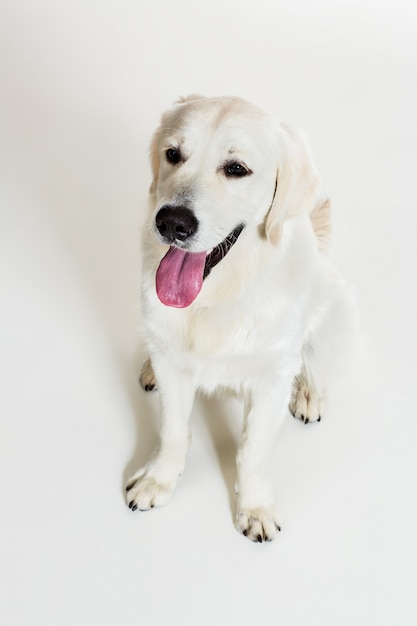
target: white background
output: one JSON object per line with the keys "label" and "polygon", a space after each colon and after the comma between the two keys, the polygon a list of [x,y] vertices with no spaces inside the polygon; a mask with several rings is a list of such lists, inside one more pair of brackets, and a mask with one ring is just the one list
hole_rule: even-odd
{"label": "white background", "polygon": [[[1,324],[0,545],[0,622],[9,625],[162,624],[413,625],[417,623],[416,387],[417,89],[417,11],[414,1],[210,0],[71,0],[2,0],[0,7],[0,219]],[[140,228],[150,176],[147,155],[149,140],[161,112],[178,97],[189,93],[243,95],[281,119],[300,125],[309,137],[318,168],[327,182],[334,209],[334,261],[357,290],[365,348],[355,371],[331,396],[328,414],[319,425],[304,426],[288,417],[278,439],[272,471],[284,520],[283,531],[273,544],[251,544],[233,529],[234,454],[240,425],[238,402],[198,399],[194,408],[193,439],[185,474],[168,508],[133,514],[125,507],[123,488],[126,477],[149,456],[157,437],[157,398],[138,389],[137,376],[143,358],[138,307]]]}

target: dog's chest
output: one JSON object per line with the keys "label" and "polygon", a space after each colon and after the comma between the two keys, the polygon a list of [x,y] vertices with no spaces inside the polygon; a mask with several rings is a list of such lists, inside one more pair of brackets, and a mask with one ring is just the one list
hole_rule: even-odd
{"label": "dog's chest", "polygon": [[247,304],[245,309],[238,307],[218,307],[202,308],[191,311],[179,311],[173,315],[169,315],[156,331],[158,336],[158,348],[177,366],[192,371],[197,385],[211,391],[220,385],[239,389],[245,380],[266,375],[275,368],[280,359],[280,354],[288,354],[291,350],[291,342],[297,322],[295,315],[290,316],[283,311],[287,307],[265,306],[261,309]]}
{"label": "dog's chest", "polygon": [[202,359],[218,357],[223,358],[230,355],[239,356],[252,351],[254,347],[262,345],[264,332],[258,324],[254,313],[240,312],[235,309],[231,311],[223,311],[220,306],[214,309],[197,311],[191,316],[183,337],[184,346],[185,350]]}

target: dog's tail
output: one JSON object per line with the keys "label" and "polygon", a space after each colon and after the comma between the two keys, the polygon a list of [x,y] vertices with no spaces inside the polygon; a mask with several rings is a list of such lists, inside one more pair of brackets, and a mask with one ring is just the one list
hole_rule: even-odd
{"label": "dog's tail", "polygon": [[310,217],[313,229],[318,242],[318,246],[320,250],[324,250],[328,248],[332,230],[331,219],[331,206],[330,199],[326,198],[325,200],[319,200],[314,207],[310,214]]}

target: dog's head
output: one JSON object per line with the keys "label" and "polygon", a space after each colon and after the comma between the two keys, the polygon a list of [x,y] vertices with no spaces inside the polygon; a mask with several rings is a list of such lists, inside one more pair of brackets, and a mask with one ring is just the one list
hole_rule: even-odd
{"label": "dog's head", "polygon": [[221,261],[237,241],[244,228],[255,228],[266,245],[278,245],[285,219],[304,213],[311,213],[316,204],[319,179],[306,141],[298,131],[278,122],[246,101],[238,98],[207,98],[192,96],[178,102],[164,115],[151,143],[152,184],[150,189],[153,227],[159,242],[170,246],[158,269],[156,281],[158,296],[163,303],[170,306],[185,307],[192,303],[200,291],[204,279],[215,265]]}

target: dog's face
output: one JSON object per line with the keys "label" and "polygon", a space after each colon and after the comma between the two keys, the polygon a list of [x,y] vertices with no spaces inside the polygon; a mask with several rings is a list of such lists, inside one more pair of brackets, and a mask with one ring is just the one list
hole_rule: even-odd
{"label": "dog's face", "polygon": [[153,150],[155,161],[155,218],[162,207],[185,207],[193,213],[198,223],[193,233],[183,241],[167,241],[156,225],[156,233],[162,242],[177,245],[193,252],[206,251],[217,245],[241,223],[250,224],[263,220],[271,204],[275,189],[277,166],[276,144],[269,118],[245,103],[232,99],[200,99],[178,104],[175,109],[164,116],[160,130],[156,134]]}
{"label": "dog's face", "polygon": [[154,135],[151,150],[151,158],[154,177],[151,188],[153,226],[158,241],[171,247],[161,263],[157,275],[157,291],[161,301],[166,305],[180,307],[188,306],[197,297],[204,279],[237,241],[244,228],[257,228],[260,238],[276,244],[279,238],[279,230],[286,215],[304,210],[307,197],[312,195],[316,177],[305,143],[272,118],[245,101],[237,98],[208,98],[192,97],[179,103],[163,116],[161,125]]}

